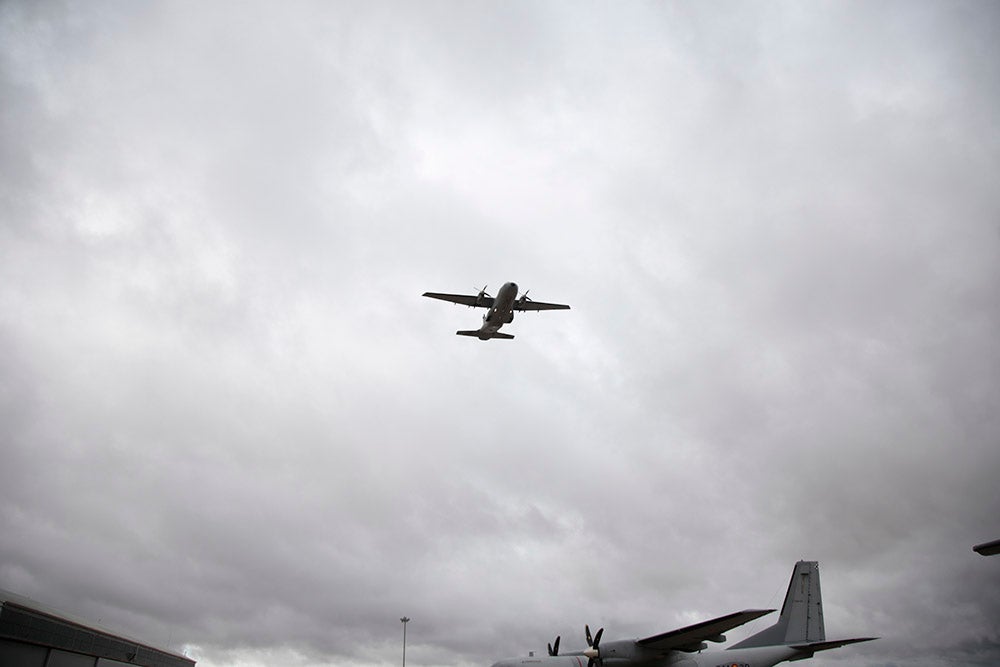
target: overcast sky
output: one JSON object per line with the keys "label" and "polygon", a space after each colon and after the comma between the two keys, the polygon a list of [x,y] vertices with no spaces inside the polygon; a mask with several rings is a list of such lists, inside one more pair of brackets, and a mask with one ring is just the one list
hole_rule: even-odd
{"label": "overcast sky", "polygon": [[[1000,662],[1000,561],[970,551],[1000,532],[1000,5],[988,2],[400,2],[4,2],[0,15],[0,587],[198,659],[199,665],[394,665],[401,659],[401,615],[409,615],[407,661],[413,665],[478,666],[543,648],[559,633],[564,649],[582,648],[585,622],[614,638],[645,636],[748,607],[778,607],[797,558],[821,561],[828,638],[879,635],[882,640],[817,656],[811,665],[993,665]],[[482,312],[420,297],[423,291],[494,293],[507,280],[571,311],[519,315],[506,329],[516,340],[482,342],[453,333],[478,326]],[[729,635],[736,640],[771,623],[767,617]]]}

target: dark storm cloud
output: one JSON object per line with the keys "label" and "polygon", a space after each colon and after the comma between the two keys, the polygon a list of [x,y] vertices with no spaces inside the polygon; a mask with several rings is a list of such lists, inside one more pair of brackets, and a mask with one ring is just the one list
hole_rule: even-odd
{"label": "dark storm cloud", "polygon": [[[134,6],[6,3],[0,10],[0,216],[0,372],[4,445],[2,529],[0,585],[176,650],[186,645],[202,664],[390,664],[398,658],[401,614],[412,616],[407,659],[416,664],[476,664],[542,647],[557,634],[580,646],[582,624],[607,625],[609,636],[646,635],[745,607],[778,604],[794,559],[821,560],[830,636],[881,635],[886,639],[812,662],[987,664],[996,659],[996,564],[972,554],[971,545],[997,536],[999,278],[996,11],[978,4],[656,5],[612,8],[508,3],[484,9],[456,5]],[[572,303],[572,312],[517,316],[512,346],[455,338],[482,314],[418,298],[422,290],[468,291],[514,279],[535,298]]]}

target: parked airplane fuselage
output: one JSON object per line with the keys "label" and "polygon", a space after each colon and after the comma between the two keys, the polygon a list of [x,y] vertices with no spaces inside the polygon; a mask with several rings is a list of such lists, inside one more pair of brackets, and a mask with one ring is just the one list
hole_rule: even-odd
{"label": "parked airplane fuselage", "polygon": [[[616,656],[608,650],[612,648],[610,644],[601,647],[602,661],[605,667],[622,667],[628,665],[642,665],[648,667],[769,667],[802,654],[790,647],[780,646],[710,651],[689,654],[676,652],[664,657],[651,657],[645,660],[637,656]],[[493,667],[522,667],[532,665],[544,667],[588,667],[588,657],[580,655],[564,655],[555,657],[544,656],[509,659],[494,663]]]}

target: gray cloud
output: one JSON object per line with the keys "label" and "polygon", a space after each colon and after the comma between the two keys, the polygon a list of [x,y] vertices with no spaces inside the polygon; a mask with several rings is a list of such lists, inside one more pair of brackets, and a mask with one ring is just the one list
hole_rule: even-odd
{"label": "gray cloud", "polygon": [[[200,664],[392,664],[398,659],[401,614],[412,616],[407,659],[415,664],[479,664],[534,649],[562,633],[565,644],[582,645],[582,624],[605,625],[610,637],[649,634],[749,606],[777,605],[794,559],[821,560],[830,636],[881,635],[883,640],[814,659],[813,664],[991,664],[997,657],[996,564],[971,553],[971,545],[997,536],[1000,410],[998,166],[996,10],[973,3],[590,6],[514,3],[487,8],[458,5],[142,5],[110,2],[79,8],[61,3],[6,3],[0,15],[0,389],[3,447],[0,586],[197,657]],[[424,290],[469,291],[510,280],[573,311],[517,316],[512,345],[457,339],[481,314],[419,298]]]}

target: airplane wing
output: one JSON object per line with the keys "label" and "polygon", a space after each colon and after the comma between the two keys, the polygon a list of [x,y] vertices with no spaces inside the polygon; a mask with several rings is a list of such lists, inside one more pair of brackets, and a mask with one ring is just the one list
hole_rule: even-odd
{"label": "airplane wing", "polygon": [[528,299],[518,299],[513,304],[512,309],[520,311],[538,311],[545,310],[570,309],[570,305],[548,303],[535,301]]}
{"label": "airplane wing", "polygon": [[973,547],[973,550],[983,556],[991,556],[1000,554],[1000,539],[980,544]]}
{"label": "airplane wing", "polygon": [[672,650],[691,651],[699,650],[703,641],[724,641],[722,633],[772,612],[776,610],[760,610],[750,609],[737,612],[668,632],[638,640],[636,644],[649,648],[667,652]]}
{"label": "airplane wing", "polygon": [[425,292],[423,296],[447,301],[472,307],[481,307],[488,308],[492,306],[494,302],[494,298],[486,295],[481,296],[471,295],[461,295],[429,292]]}

